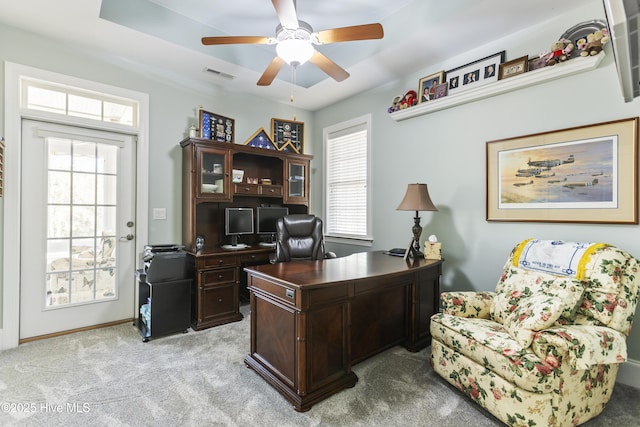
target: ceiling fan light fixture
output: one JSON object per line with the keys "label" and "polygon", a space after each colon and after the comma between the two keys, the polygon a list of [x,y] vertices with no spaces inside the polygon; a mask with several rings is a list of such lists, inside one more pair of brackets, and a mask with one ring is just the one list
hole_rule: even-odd
{"label": "ceiling fan light fixture", "polygon": [[308,61],[314,55],[314,48],[309,40],[292,39],[288,39],[279,42],[276,47],[276,51],[279,57],[281,57],[286,63],[294,66],[301,65]]}

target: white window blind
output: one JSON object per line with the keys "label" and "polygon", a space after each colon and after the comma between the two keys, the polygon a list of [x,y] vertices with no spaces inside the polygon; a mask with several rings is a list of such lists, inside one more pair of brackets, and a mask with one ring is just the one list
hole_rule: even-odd
{"label": "white window blind", "polygon": [[326,134],[325,169],[326,173],[325,222],[325,231],[327,236],[354,239],[369,239],[369,218],[368,181],[369,177],[368,164],[368,122],[361,122],[341,128],[335,127]]}

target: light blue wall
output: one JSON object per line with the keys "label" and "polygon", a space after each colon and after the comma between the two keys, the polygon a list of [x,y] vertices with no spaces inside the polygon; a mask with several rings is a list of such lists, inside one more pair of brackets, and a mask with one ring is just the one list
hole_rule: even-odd
{"label": "light blue wall", "polygon": [[[423,182],[428,184],[430,194],[438,212],[422,212],[423,240],[430,234],[436,234],[443,245],[444,267],[442,286],[444,290],[493,290],[510,250],[517,242],[530,237],[571,241],[603,241],[616,245],[640,257],[640,231],[637,225],[615,225],[536,223],[498,223],[485,221],[485,150],[487,141],[639,116],[640,100],[625,104],[621,96],[610,46],[606,49],[607,56],[596,70],[398,122],[391,119],[386,111],[395,96],[416,88],[421,77],[458,66],[505,49],[508,60],[543,51],[567,29],[580,22],[605,17],[600,2],[591,0],[585,7],[569,15],[561,16],[532,31],[525,31],[428,69],[420,70],[402,82],[391,82],[385,87],[363,93],[315,113],[316,141],[322,141],[322,128],[368,113],[372,113],[372,148],[374,237],[373,250],[406,246],[410,240],[414,213],[394,210],[402,199],[408,183]],[[631,357],[640,361],[640,327],[636,327],[628,343]],[[328,244],[329,248],[342,255],[362,248]],[[312,194],[322,193],[321,179],[315,177]],[[322,172],[321,149],[315,166]]]}

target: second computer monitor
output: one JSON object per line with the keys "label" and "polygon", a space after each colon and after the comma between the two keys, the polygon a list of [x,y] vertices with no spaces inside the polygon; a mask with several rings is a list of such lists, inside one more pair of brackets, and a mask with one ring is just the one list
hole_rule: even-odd
{"label": "second computer monitor", "polygon": [[257,234],[262,234],[275,235],[277,231],[276,226],[277,219],[286,216],[289,212],[287,207],[258,207],[256,213],[256,230]]}

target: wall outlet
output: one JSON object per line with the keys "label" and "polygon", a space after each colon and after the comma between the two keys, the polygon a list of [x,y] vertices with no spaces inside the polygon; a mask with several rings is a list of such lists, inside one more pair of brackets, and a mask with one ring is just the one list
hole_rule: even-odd
{"label": "wall outlet", "polygon": [[153,208],[153,219],[156,220],[166,220],[166,208]]}

